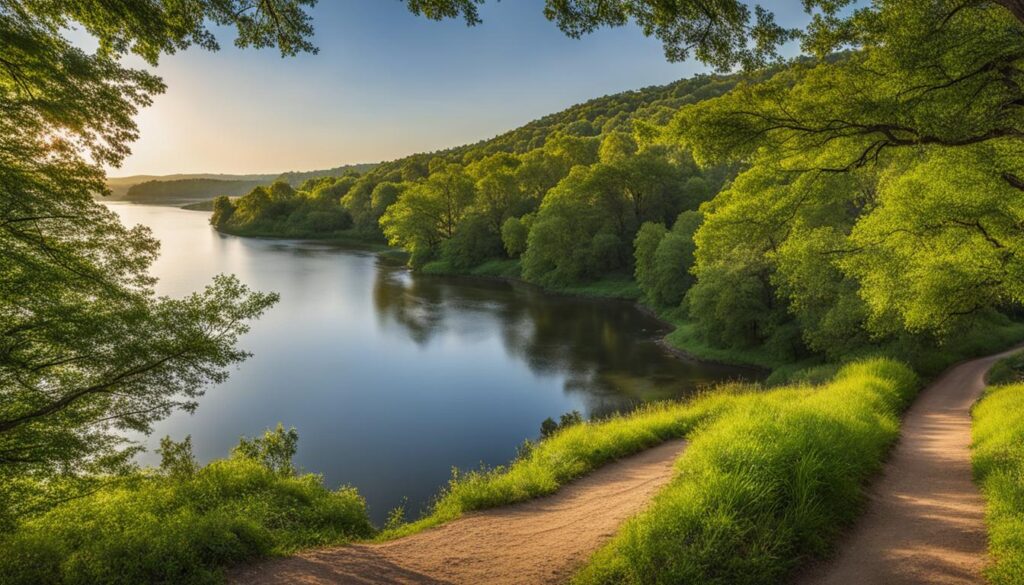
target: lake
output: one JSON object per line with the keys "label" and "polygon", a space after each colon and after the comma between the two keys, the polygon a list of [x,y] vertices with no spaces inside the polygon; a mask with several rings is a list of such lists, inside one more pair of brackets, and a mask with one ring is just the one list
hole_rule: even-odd
{"label": "lake", "polygon": [[163,245],[154,269],[160,295],[182,296],[205,285],[217,273],[233,273],[253,289],[280,292],[281,300],[243,338],[241,347],[254,353],[225,383],[209,389],[195,414],[178,413],[155,426],[143,463],[159,462],[152,450],[164,434],[178,440],[191,434],[196,456],[202,462],[225,456],[241,435],[253,436],[279,423],[297,428],[300,438],[296,462],[303,470],[320,473],[331,487],[349,483],[367,498],[373,520],[381,524],[389,509],[407,500],[407,517],[416,517],[449,478],[453,465],[463,469],[507,464],[525,438],[537,438],[542,420],[576,409],[588,417],[629,409],[645,401],[682,397],[707,384],[743,376],[744,370],[677,359],[656,343],[666,331],[660,323],[626,302],[584,299],[547,294],[532,287],[489,280],[418,275],[372,253],[311,242],[239,238],[219,234],[208,225],[208,213],[153,206],[111,204],[126,223],[148,225]]}

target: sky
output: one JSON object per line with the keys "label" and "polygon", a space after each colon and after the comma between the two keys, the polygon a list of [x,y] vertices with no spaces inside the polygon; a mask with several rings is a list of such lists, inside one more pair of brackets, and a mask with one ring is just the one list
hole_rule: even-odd
{"label": "sky", "polygon": [[[107,169],[111,176],[184,173],[273,173],[330,168],[343,164],[389,160],[413,153],[441,149],[489,138],[539,117],[595,97],[672,81],[708,70],[698,63],[668,63],[657,40],[645,38],[635,26],[600,30],[579,40],[566,37],[543,16],[543,0],[509,0],[487,3],[482,9],[483,24],[468,28],[463,21],[436,22],[412,15],[399,0],[322,0],[312,11],[319,54],[282,58],[276,50],[235,49],[230,30],[215,29],[222,47],[217,53],[194,49],[163,57],[155,71],[169,88],[137,117],[141,136],[121,168]],[[790,14],[779,14],[779,21],[790,26],[804,18],[793,8]]]}

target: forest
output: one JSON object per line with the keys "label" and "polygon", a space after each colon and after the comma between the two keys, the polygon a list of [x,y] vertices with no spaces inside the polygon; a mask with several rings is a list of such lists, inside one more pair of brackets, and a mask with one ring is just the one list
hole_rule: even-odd
{"label": "forest", "polygon": [[[661,42],[669,61],[697,60],[718,72],[589,101],[484,142],[336,172],[291,174],[240,196],[214,199],[211,224],[226,234],[356,240],[402,249],[413,271],[518,279],[553,291],[623,296],[640,302],[677,327],[666,341],[692,356],[774,369],[765,384],[726,384],[698,395],[588,422],[571,415],[525,443],[506,466],[458,472],[419,521],[408,522],[398,508],[383,528],[371,525],[363,498],[351,487],[328,489],[320,476],[295,468],[298,432],[283,426],[241,440],[221,459],[197,462],[189,437],[160,441],[160,466],[138,466],[142,437],[174,412],[195,412],[203,395],[251,356],[238,342],[280,299],[224,274],[182,298],[159,296],[150,273],[161,246],[146,226],[126,226],[96,198],[109,194],[104,168],[123,165],[140,130],[134,118],[167,88],[154,72],[161,58],[190,47],[217,50],[216,27],[231,27],[235,47],[315,54],[310,0],[78,3],[0,1],[0,344],[0,583],[218,583],[240,565],[309,548],[412,536],[424,528],[456,524],[464,514],[553,494],[584,475],[671,440],[686,439],[663,490],[571,570],[575,583],[780,583],[816,561],[845,558],[842,537],[862,520],[899,521],[901,515],[866,514],[870,481],[910,470],[882,464],[912,460],[958,488],[941,494],[936,482],[897,502],[928,502],[895,528],[971,525],[977,550],[964,573],[1000,585],[1024,583],[1020,358],[1005,353],[1024,338],[1024,6],[1020,0],[805,0],[806,25],[787,29],[768,8],[736,1],[545,0],[542,14],[570,38],[628,24]],[[480,26],[483,0],[405,0],[413,15]],[[920,436],[938,432],[957,447],[937,454]],[[75,26],[99,42],[89,53],[66,37]],[[895,547],[860,561],[876,563],[903,553]],[[133,70],[121,59],[131,56],[149,66]]]}
{"label": "forest", "polygon": [[[1016,194],[1020,193],[1024,162],[1013,127],[1020,93],[1005,77],[1010,42],[965,40],[1009,34],[1000,20],[963,19],[928,45],[908,52],[900,35],[885,44],[744,74],[710,75],[592,100],[481,143],[387,162],[367,173],[310,179],[294,189],[280,183],[255,189],[237,200],[219,199],[210,223],[229,234],[316,237],[353,235],[406,250],[412,268],[437,273],[474,273],[519,278],[553,290],[601,290],[602,283],[635,281],[610,288],[617,294],[634,295],[681,327],[672,340],[690,353],[771,367],[794,363],[835,362],[878,353],[899,357],[928,372],[937,371],[984,332],[1015,332],[1020,304]],[[928,27],[932,14],[907,10],[906,21]],[[957,103],[955,120],[934,114]],[[878,82],[869,72],[880,69],[897,72]]]}

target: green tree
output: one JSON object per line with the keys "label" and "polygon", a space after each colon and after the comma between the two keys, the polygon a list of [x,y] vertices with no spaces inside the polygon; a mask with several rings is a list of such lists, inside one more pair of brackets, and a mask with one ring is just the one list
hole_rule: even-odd
{"label": "green tree", "polygon": [[220,196],[213,200],[213,211],[210,220],[211,225],[219,229],[224,228],[230,221],[236,209],[228,196]]}
{"label": "green tree", "polygon": [[[315,50],[307,40],[311,29],[303,7],[313,4],[307,0],[275,0],[254,5],[230,0],[188,2],[98,3],[0,2],[0,184],[0,511],[0,525],[62,498],[75,496],[96,481],[96,474],[125,470],[137,446],[124,438],[127,430],[148,432],[152,423],[179,408],[191,409],[207,385],[225,379],[229,367],[248,355],[234,346],[249,321],[271,306],[277,297],[252,292],[232,278],[218,277],[203,291],[182,299],[156,298],[148,271],[159,246],[145,227],[127,228],[92,196],[106,193],[101,166],[121,164],[138,132],[133,117],[165,88],[155,75],[123,66],[120,58],[131,51],[155,66],[160,55],[196,45],[211,49],[218,46],[207,24],[234,25],[239,46],[277,46],[285,54]],[[73,22],[99,40],[99,49],[92,55],[76,47],[63,36]]]}
{"label": "green tree", "polygon": [[390,206],[380,220],[380,225],[390,245],[406,249],[411,255],[411,262],[415,265],[421,265],[436,253],[441,242],[454,236],[457,228],[472,204],[475,196],[475,190],[472,180],[459,165],[448,165],[430,176],[426,181],[414,185],[403,192],[396,203]]}
{"label": "green tree", "polygon": [[663,224],[652,222],[645,222],[641,227],[634,241],[634,254],[635,262],[634,275],[638,285],[648,299],[652,297],[657,287],[654,268],[654,258],[657,250],[662,241],[669,232]]}
{"label": "green tree", "polygon": [[509,217],[502,226],[501,235],[503,245],[505,250],[509,257],[514,258],[518,258],[526,251],[529,231],[534,219],[534,214],[527,214],[521,217]]}

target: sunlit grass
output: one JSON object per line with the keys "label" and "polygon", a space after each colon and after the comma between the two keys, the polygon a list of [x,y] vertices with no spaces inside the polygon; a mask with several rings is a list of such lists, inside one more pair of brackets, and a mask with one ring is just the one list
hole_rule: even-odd
{"label": "sunlit grass", "polygon": [[737,398],[757,389],[753,386],[727,385],[686,402],[670,402],[646,405],[629,414],[568,427],[536,445],[524,456],[509,465],[492,469],[457,473],[435,503],[430,514],[418,521],[384,532],[380,538],[389,539],[399,537],[457,518],[466,512],[519,502],[552,493],[567,482],[611,461],[634,454],[673,438],[685,437],[702,424],[711,421],[735,405]]}
{"label": "sunlit grass", "polygon": [[575,579],[579,584],[690,583],[731,585],[780,583],[802,561],[827,554],[842,529],[853,521],[862,507],[865,482],[878,470],[899,429],[899,415],[919,388],[916,376],[906,367],[893,361],[877,359],[848,365],[840,370],[833,381],[821,386],[795,386],[741,396],[714,421],[692,435],[690,446],[677,465],[677,475],[644,512],[627,523],[614,540],[601,550]]}
{"label": "sunlit grass", "polygon": [[972,460],[975,477],[987,501],[986,523],[988,527],[989,549],[992,562],[987,571],[987,577],[993,585],[1024,585],[1024,384],[1017,384],[989,388],[985,396],[973,409],[973,431]]}
{"label": "sunlit grass", "polygon": [[16,532],[0,539],[0,583],[7,585],[68,585],[165,583],[188,584],[222,583],[225,568],[238,563],[315,546],[343,543],[373,535],[364,500],[351,488],[327,491],[318,475],[283,476],[250,459],[236,456],[213,462],[187,477],[141,476],[62,505],[21,525]]}

